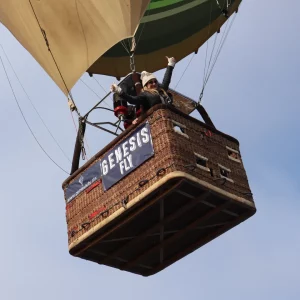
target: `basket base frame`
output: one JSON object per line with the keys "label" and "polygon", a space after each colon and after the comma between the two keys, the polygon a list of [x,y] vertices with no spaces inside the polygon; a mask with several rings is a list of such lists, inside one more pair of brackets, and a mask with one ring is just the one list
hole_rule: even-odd
{"label": "basket base frame", "polygon": [[136,199],[129,202],[126,209],[122,208],[108,218],[89,230],[77,240],[70,244],[69,250],[72,255],[101,264],[145,276],[153,275],[229,230],[250,217],[257,212],[252,202],[229,193],[208,184],[188,174],[177,171],[169,174],[156,183],[157,187],[151,187]]}

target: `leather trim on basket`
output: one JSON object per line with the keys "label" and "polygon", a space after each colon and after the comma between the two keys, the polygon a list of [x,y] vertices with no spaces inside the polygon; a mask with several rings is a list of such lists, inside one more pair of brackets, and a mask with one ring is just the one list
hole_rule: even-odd
{"label": "leather trim on basket", "polygon": [[[181,171],[175,171],[170,173],[154,184],[135,198],[130,201],[127,205],[127,210],[143,199],[152,192],[171,179],[178,178],[185,178],[197,183],[206,188],[213,191],[241,204],[253,209],[254,210],[256,209],[254,203],[248,200],[225,191],[204,181],[197,178],[191,175]],[[96,225],[86,232],[73,242],[69,244],[69,251],[97,231],[102,228],[109,223],[119,216],[124,212],[124,208],[120,208],[115,212],[101,222]]]}

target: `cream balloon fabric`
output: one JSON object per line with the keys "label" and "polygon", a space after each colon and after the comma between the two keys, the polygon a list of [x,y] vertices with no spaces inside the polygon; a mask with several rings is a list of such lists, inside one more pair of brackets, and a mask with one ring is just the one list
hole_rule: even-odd
{"label": "cream balloon fabric", "polygon": [[[0,0],[0,22],[4,24],[24,47],[28,50],[66,95],[85,71],[105,52],[118,42],[126,38],[133,36],[146,10],[150,0]],[[66,88],[48,49],[37,20],[45,33],[48,43],[66,84]]]}

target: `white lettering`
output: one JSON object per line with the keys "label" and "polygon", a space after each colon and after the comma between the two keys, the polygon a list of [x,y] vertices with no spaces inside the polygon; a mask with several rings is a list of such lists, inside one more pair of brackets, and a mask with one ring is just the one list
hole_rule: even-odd
{"label": "white lettering", "polygon": [[119,163],[122,159],[122,154],[121,147],[119,147],[115,150],[116,162]]}
{"label": "white lettering", "polygon": [[125,142],[124,142],[122,146],[123,150],[124,157],[128,156],[129,155],[128,148],[126,145],[128,144],[128,141],[127,141]]}
{"label": "white lettering", "polygon": [[111,155],[110,153],[108,157],[110,169],[114,168],[115,167],[114,160],[112,156],[115,154],[113,153],[111,153]]}
{"label": "white lettering", "polygon": [[105,175],[108,173],[108,164],[106,160],[103,160],[101,164],[102,166],[102,174]]}
{"label": "white lettering", "polygon": [[144,144],[148,143],[149,141],[148,129],[146,127],[142,129],[141,132],[142,140]]}
{"label": "white lettering", "polygon": [[124,161],[121,161],[119,164],[120,167],[120,171],[123,176],[124,170]]}
{"label": "white lettering", "polygon": [[129,167],[132,168],[133,166],[132,159],[132,155],[131,154],[127,157],[126,157],[129,163]]}
{"label": "white lettering", "polygon": [[134,152],[133,151],[136,149],[136,145],[135,141],[136,139],[133,135],[129,140],[129,142],[131,146],[130,147],[130,151]]}
{"label": "white lettering", "polygon": [[103,159],[100,164],[103,176],[107,175],[113,168],[119,165],[121,175],[123,175],[135,166],[133,166],[133,157],[132,152],[143,146],[143,144],[149,143],[151,139],[150,131],[146,126],[138,132],[133,136],[132,136],[126,141],[125,141],[111,152],[108,156],[107,159]]}
{"label": "white lettering", "polygon": [[125,159],[124,162],[125,167],[125,171],[131,170],[130,169],[130,167],[127,162],[127,159]]}
{"label": "white lettering", "polygon": [[137,135],[137,143],[140,148],[142,145],[140,138],[140,132],[138,132]]}

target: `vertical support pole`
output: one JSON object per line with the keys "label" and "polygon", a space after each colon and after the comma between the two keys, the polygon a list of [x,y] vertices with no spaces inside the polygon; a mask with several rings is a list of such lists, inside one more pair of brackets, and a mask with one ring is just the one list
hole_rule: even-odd
{"label": "vertical support pole", "polygon": [[74,151],[72,163],[72,166],[70,175],[72,175],[79,167],[80,156],[82,147],[82,141],[84,137],[86,127],[86,123],[83,120],[83,118],[79,118],[79,124],[76,141]]}

